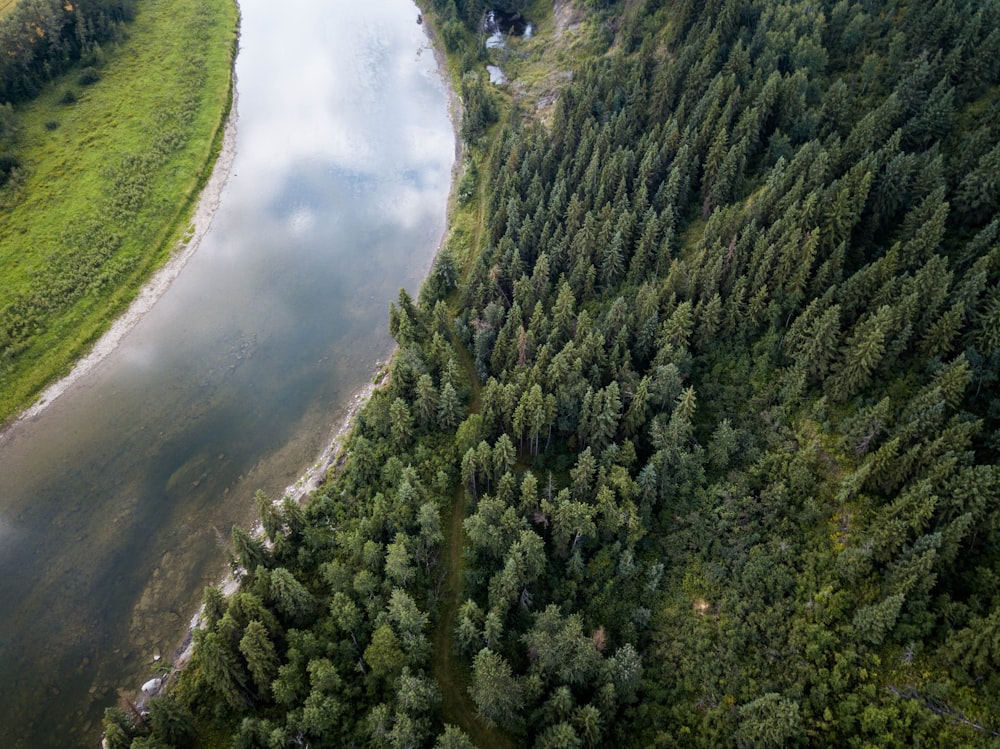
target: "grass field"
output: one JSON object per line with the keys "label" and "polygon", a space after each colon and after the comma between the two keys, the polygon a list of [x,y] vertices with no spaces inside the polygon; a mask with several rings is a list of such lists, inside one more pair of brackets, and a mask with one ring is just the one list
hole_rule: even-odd
{"label": "grass field", "polygon": [[11,10],[16,4],[18,0],[0,0],[0,17],[1,17]]}
{"label": "grass field", "polygon": [[[231,71],[239,13],[232,0],[141,0],[135,21],[127,26],[126,39],[105,49],[97,83],[84,84],[77,69],[50,83],[37,99],[15,110],[20,126],[18,150],[24,173],[0,192],[0,424],[25,408],[48,383],[61,376],[127,306],[147,277],[167,259],[186,229],[196,196],[211,168],[231,98]],[[13,2],[0,0],[0,14]]]}

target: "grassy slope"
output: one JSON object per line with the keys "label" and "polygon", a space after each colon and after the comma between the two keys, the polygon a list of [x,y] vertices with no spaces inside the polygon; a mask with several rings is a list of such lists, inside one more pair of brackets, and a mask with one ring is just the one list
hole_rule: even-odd
{"label": "grassy slope", "polygon": [[[53,82],[38,99],[17,110],[21,127],[19,151],[28,173],[20,190],[0,213],[0,309],[28,286],[46,263],[63,251],[61,237],[68,228],[97,215],[108,190],[105,170],[126,155],[147,153],[165,114],[189,114],[181,126],[185,140],[153,174],[145,200],[135,219],[127,225],[122,247],[111,261],[129,269],[113,287],[90,292],[49,321],[46,330],[0,377],[0,423],[26,407],[45,385],[62,374],[125,308],[151,272],[165,261],[186,227],[197,192],[210,170],[230,99],[231,66],[239,11],[231,0],[146,0],[139,4],[137,19],[127,28],[128,39],[109,51],[99,82],[83,89],[76,85],[77,70]],[[76,91],[79,100],[71,106],[57,103],[67,88]],[[49,122],[59,122],[56,130],[45,128]]]}

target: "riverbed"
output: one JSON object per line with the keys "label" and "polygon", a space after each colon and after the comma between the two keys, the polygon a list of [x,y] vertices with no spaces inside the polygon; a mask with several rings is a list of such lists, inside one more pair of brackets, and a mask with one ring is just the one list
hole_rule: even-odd
{"label": "riverbed", "polygon": [[238,100],[234,157],[210,227],[168,287],[106,355],[48,406],[15,426],[0,445],[0,741],[3,747],[95,747],[102,710],[115,702],[117,686],[140,685],[169,661],[206,586],[224,573],[231,525],[252,522],[252,495],[259,488],[277,496],[319,457],[352,402],[393,348],[387,332],[388,305],[403,285],[415,294],[442,236],[455,145],[446,92],[414,5],[406,0],[377,0],[356,4],[301,0],[282,3],[242,0],[241,46],[236,65]]}

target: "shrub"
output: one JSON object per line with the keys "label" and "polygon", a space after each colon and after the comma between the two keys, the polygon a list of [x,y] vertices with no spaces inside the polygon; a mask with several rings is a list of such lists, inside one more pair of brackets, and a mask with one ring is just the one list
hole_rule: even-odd
{"label": "shrub", "polygon": [[448,51],[453,52],[460,48],[464,40],[465,31],[463,25],[457,20],[452,19],[444,23],[442,29],[442,36],[446,47]]}
{"label": "shrub", "polygon": [[8,154],[2,154],[0,157],[0,186],[3,186],[8,180],[12,172],[19,167],[19,161],[15,156]]}
{"label": "shrub", "polygon": [[101,77],[95,68],[91,67],[86,67],[81,73],[77,80],[78,85],[83,86],[89,86],[99,81]]}

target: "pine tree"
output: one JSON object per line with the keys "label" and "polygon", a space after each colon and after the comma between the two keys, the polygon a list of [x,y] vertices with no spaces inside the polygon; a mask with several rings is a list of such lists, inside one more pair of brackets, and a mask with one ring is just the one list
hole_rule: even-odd
{"label": "pine tree", "polygon": [[601,279],[603,288],[607,290],[613,289],[624,274],[625,268],[625,255],[624,242],[621,231],[614,234],[610,243],[606,246],[602,255],[601,270]]}
{"label": "pine tree", "polygon": [[404,533],[398,533],[393,541],[387,545],[385,560],[385,574],[392,583],[404,586],[408,584],[416,573],[411,564],[411,558],[408,546],[408,536]]}
{"label": "pine tree", "polygon": [[271,571],[269,581],[269,594],[278,613],[284,615],[289,622],[301,624],[308,620],[315,608],[315,603],[311,594],[295,577],[291,572],[283,568],[278,568]]}
{"label": "pine tree", "polygon": [[621,423],[621,432],[626,437],[634,437],[645,423],[649,409],[649,377],[645,376],[640,381],[625,413]]}
{"label": "pine tree", "polygon": [[186,749],[194,745],[195,733],[195,723],[194,718],[189,709],[177,699],[172,696],[165,696],[152,699],[148,702],[149,721],[153,734],[159,739],[175,749]]}
{"label": "pine tree", "polygon": [[434,749],[475,749],[475,746],[470,738],[459,728],[450,724],[446,724],[444,732],[438,737],[434,745]]}
{"label": "pine tree", "polygon": [[541,749],[579,749],[583,748],[583,743],[572,724],[565,722],[560,722],[551,726],[541,733],[536,744]]}
{"label": "pine tree", "polygon": [[480,718],[488,725],[498,725],[508,729],[516,727],[520,722],[522,710],[525,702],[521,685],[516,679],[508,662],[500,655],[485,647],[476,656],[473,662],[472,677],[472,685],[469,690]]}
{"label": "pine tree", "polygon": [[920,343],[920,349],[922,354],[929,358],[944,356],[952,351],[957,337],[963,325],[965,316],[964,306],[961,302],[957,302],[937,318],[928,328]]}
{"label": "pine tree", "polygon": [[455,388],[451,382],[445,382],[441,390],[439,407],[438,408],[438,423],[441,429],[446,432],[451,432],[456,428],[463,418],[463,408],[457,392]]}
{"label": "pine tree", "polygon": [[966,222],[974,224],[983,224],[993,216],[1000,205],[1000,143],[982,157],[974,170],[965,175],[958,187],[954,200],[955,209]]}
{"label": "pine tree", "polygon": [[881,644],[894,627],[905,598],[903,594],[894,594],[875,604],[859,609],[855,615],[852,623],[858,637],[869,644],[876,645]]}
{"label": "pine tree", "polygon": [[424,429],[431,428],[436,425],[439,405],[437,391],[434,386],[432,378],[427,374],[422,374],[417,383],[416,400],[414,404],[414,413],[418,424]]}
{"label": "pine tree", "polygon": [[281,516],[273,501],[263,490],[257,490],[254,496],[254,500],[257,512],[257,515],[260,520],[267,539],[273,543],[278,537],[282,533],[283,525]]}
{"label": "pine tree", "polygon": [[492,453],[492,470],[494,478],[499,481],[500,477],[512,470],[516,459],[516,453],[513,445],[508,435],[505,433],[499,437],[494,446]]}
{"label": "pine tree", "polygon": [[246,660],[247,666],[257,690],[258,695],[266,698],[270,693],[271,684],[277,675],[279,660],[274,646],[264,625],[260,621],[254,620],[249,622],[239,643],[239,649]]}
{"label": "pine tree", "polygon": [[475,448],[470,447],[464,455],[461,464],[461,471],[463,483],[473,498],[478,498],[478,480],[477,482],[478,466]]}
{"label": "pine tree", "polygon": [[599,746],[602,734],[601,717],[600,711],[592,705],[587,704],[577,708],[573,716],[573,723],[585,747],[589,749]]}
{"label": "pine tree", "polygon": [[252,575],[257,569],[268,565],[270,556],[261,541],[250,536],[245,530],[238,526],[233,526],[231,533],[235,563]]}
{"label": "pine tree", "polygon": [[839,367],[827,384],[827,390],[833,400],[844,400],[855,394],[869,382],[872,374],[881,361],[885,350],[892,310],[889,306],[881,306],[876,313],[859,322],[842,350],[842,356]]}
{"label": "pine tree", "polygon": [[413,437],[414,428],[413,417],[407,402],[400,398],[396,398],[391,404],[389,412],[391,436],[395,443],[399,446],[404,448],[409,445]]}
{"label": "pine tree", "polygon": [[740,707],[738,711],[738,726],[736,737],[741,746],[754,747],[787,747],[802,744],[805,736],[799,704],[772,691]]}
{"label": "pine tree", "polygon": [[540,434],[547,421],[546,402],[539,384],[535,384],[523,395],[514,412],[514,432],[518,437],[523,449],[524,440],[527,436],[529,452],[533,455],[537,455],[540,449]]}
{"label": "pine tree", "polygon": [[995,607],[987,617],[973,616],[967,626],[950,634],[946,647],[949,655],[972,675],[985,677],[995,673],[1000,666],[1000,609]]}
{"label": "pine tree", "polygon": [[207,683],[232,710],[238,713],[246,709],[249,703],[248,679],[237,657],[229,648],[221,636],[214,632],[207,632],[198,643],[198,661]]}

